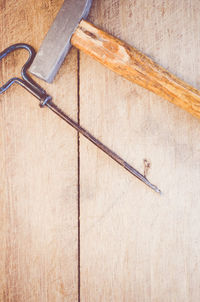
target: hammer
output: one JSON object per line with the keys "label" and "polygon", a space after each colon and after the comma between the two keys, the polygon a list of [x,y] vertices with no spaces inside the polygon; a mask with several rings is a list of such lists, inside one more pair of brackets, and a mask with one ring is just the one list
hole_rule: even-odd
{"label": "hammer", "polygon": [[29,70],[33,74],[47,82],[52,82],[62,63],[72,46],[74,46],[125,78],[149,90],[191,113],[192,115],[200,118],[200,92],[188,84],[182,81],[133,47],[106,33],[90,23],[84,20],[88,16],[92,2],[92,0],[65,0],[42,44]]}

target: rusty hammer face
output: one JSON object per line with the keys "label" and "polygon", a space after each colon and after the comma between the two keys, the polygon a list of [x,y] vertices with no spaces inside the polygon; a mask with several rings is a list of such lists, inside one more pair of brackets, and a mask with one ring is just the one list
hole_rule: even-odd
{"label": "rusty hammer face", "polygon": [[71,47],[71,38],[77,27],[82,19],[87,17],[89,13],[92,2],[92,0],[65,0],[49,31],[48,32],[38,52],[34,61],[29,70],[33,74],[47,82],[51,83],[52,82],[60,67]]}

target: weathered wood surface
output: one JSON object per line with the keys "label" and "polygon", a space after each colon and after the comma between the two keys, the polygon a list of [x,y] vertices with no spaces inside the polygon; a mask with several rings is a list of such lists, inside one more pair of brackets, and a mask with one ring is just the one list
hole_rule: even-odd
{"label": "weathered wood surface", "polygon": [[[140,87],[121,78],[84,54],[81,54],[81,123],[143,173],[145,158],[152,164],[147,174],[150,180],[161,188],[164,193],[161,197],[150,190],[137,180],[133,178],[85,140],[81,138],[81,292],[82,302],[103,301],[172,302],[176,301],[195,302],[200,300],[200,274],[199,270],[200,252],[200,224],[199,220],[200,204],[200,167],[199,163],[200,151],[199,135],[200,131],[200,122],[184,111]],[[100,0],[94,2],[89,21],[104,30],[127,42],[143,52],[169,71],[200,90],[199,74],[200,70],[199,52],[200,48],[199,30],[200,26],[199,14],[200,1],[193,0],[157,1],[153,0],[135,1]]]}
{"label": "weathered wood surface", "polygon": [[[77,224],[77,133],[46,109],[39,109],[38,101],[23,89],[15,85],[6,93],[0,96],[0,224],[0,302],[44,302],[77,301],[78,292]],[[62,2],[61,0],[57,1],[7,0],[9,1],[0,1],[0,8],[1,50],[16,42],[26,42],[38,49],[42,40]],[[73,51],[55,82],[54,86],[41,84],[54,96],[55,101],[75,119],[77,118],[77,93],[76,89],[77,81],[77,52]],[[0,82],[5,81],[12,76],[19,74],[21,66],[26,61],[27,55],[25,51],[21,50],[3,60],[1,67]]]}
{"label": "weathered wood surface", "polygon": [[[80,107],[78,111],[77,85],[78,81],[77,52],[72,50],[52,85],[42,83],[57,103],[75,119],[79,110],[81,124],[137,168],[162,189],[163,193],[161,197],[149,189],[84,139],[80,138],[80,175],[79,179],[77,133],[47,110],[41,110],[36,100],[21,88],[14,85],[5,95],[0,97],[0,204],[1,208],[0,217],[0,301],[11,302],[84,301],[91,302],[117,301],[158,302],[195,302],[200,300],[200,281],[199,264],[200,260],[199,185],[200,169],[199,165],[200,147],[199,138],[200,122],[184,111],[140,87],[121,78],[84,54],[80,54]],[[200,1],[194,0],[157,1],[153,0],[136,1],[120,0],[94,0],[89,20],[104,30],[127,42],[151,57],[156,62],[195,88],[200,89],[199,74],[200,66],[199,13]],[[26,42],[38,49],[45,34],[62,1],[0,0],[1,50],[15,42]],[[19,70],[25,59],[25,52],[20,51],[1,62],[0,76],[4,81]],[[78,194],[80,198],[80,243],[78,239]],[[150,163],[150,168],[144,168],[144,162]]]}
{"label": "weathered wood surface", "polygon": [[135,48],[105,32],[85,20],[82,20],[74,34],[71,41],[74,46],[79,49],[128,80],[139,85],[160,96],[189,112],[196,117],[200,118],[200,92],[196,89],[176,77],[165,69],[143,54]]}

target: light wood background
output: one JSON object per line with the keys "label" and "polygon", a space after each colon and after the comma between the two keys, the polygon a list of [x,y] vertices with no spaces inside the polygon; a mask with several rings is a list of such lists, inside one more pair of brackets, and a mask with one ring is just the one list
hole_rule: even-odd
{"label": "light wood background", "polygon": [[[123,79],[83,54],[78,55],[76,50],[72,49],[53,84],[41,83],[54,98],[55,102],[75,119],[79,116],[81,124],[139,170],[144,173],[144,161],[150,162],[147,177],[163,191],[163,195],[159,196],[129,174],[83,138],[79,140],[76,132],[46,109],[40,109],[36,100],[20,87],[14,86],[5,94],[0,96],[0,281],[0,301],[11,302],[58,302],[62,301],[77,302],[131,301],[136,302],[196,302],[200,300],[200,218],[200,188],[199,184],[200,174],[200,121],[166,101]],[[200,0],[135,0],[94,0],[89,19],[98,26],[139,49],[179,77],[200,90]],[[0,30],[1,50],[16,42],[26,42],[38,49],[62,1],[0,0]],[[18,51],[1,62],[0,75],[1,82],[18,73],[26,57],[25,51]],[[78,75],[80,79],[80,104],[78,100]]]}

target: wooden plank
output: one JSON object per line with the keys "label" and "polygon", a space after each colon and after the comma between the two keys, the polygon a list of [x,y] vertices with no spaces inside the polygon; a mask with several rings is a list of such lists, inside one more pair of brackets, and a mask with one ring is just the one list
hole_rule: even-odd
{"label": "wooden plank", "polygon": [[[85,139],[81,139],[81,188],[81,256],[81,301],[108,301],[167,302],[172,301],[195,302],[200,300],[200,275],[198,265],[200,258],[200,224],[198,214],[200,210],[199,198],[200,192],[199,182],[200,172],[199,166],[200,146],[199,140],[200,124],[198,120],[168,102],[121,78],[85,55],[81,53],[81,109],[80,114],[81,124],[143,173],[145,159],[151,164],[147,172],[148,178],[162,189],[163,196],[157,195],[127,173],[89,143]],[[186,0],[164,1],[147,0],[141,1],[104,0],[94,1],[89,20],[104,30],[110,32],[148,55],[159,64],[198,89],[200,88],[199,77],[200,64],[199,53],[200,48],[199,33],[200,24],[199,15],[199,1]]]}
{"label": "wooden plank", "polygon": [[[16,85],[1,97],[0,110],[0,222],[0,301],[19,302],[44,301],[77,301],[78,291],[77,248],[78,244],[77,239],[77,149],[77,133],[46,109],[40,109],[37,100],[23,89]],[[9,0],[0,2],[0,8],[1,50],[16,42],[26,42],[38,49],[42,40],[63,0],[54,1],[42,0],[43,1],[23,0],[15,1]],[[76,120],[77,114],[77,53],[75,49],[69,56],[53,85],[48,85],[40,82],[54,98],[55,102],[59,105]],[[21,50],[3,60],[1,64],[1,83],[12,76],[19,74],[20,69],[27,56],[25,51]]]}

